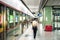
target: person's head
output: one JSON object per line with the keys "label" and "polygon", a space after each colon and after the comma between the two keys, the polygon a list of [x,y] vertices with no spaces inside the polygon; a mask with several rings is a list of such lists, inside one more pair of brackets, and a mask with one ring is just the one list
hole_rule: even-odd
{"label": "person's head", "polygon": [[39,19],[37,18],[32,19],[37,21]]}

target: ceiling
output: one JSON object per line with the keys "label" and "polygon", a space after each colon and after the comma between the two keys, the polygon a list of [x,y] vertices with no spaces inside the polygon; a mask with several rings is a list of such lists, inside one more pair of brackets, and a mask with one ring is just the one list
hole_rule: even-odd
{"label": "ceiling", "polygon": [[48,0],[47,4],[45,5],[48,6],[60,6],[60,0]]}
{"label": "ceiling", "polygon": [[40,0],[23,0],[28,7],[31,11],[32,12],[33,12],[37,13],[39,9]]}
{"label": "ceiling", "polygon": [[[35,12],[35,13],[38,13],[39,10],[39,4],[41,3],[42,0],[23,0],[28,7],[31,10],[31,12]],[[47,3],[46,6],[60,6],[60,0],[48,0],[48,1],[46,0],[45,1],[47,1]],[[43,5],[44,5],[44,2]],[[43,0],[44,1],[44,0]]]}

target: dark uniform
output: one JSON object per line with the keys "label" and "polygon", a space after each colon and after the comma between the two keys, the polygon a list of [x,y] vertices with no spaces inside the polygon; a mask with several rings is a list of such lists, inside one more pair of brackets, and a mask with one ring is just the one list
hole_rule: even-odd
{"label": "dark uniform", "polygon": [[36,38],[37,28],[38,23],[35,19],[32,23],[33,35],[34,33],[34,40]]}

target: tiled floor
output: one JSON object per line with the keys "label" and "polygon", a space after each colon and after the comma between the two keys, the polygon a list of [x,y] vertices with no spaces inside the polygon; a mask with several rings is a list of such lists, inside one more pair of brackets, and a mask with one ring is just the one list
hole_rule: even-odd
{"label": "tiled floor", "polygon": [[[42,29],[42,25],[40,25],[38,32],[37,30],[37,35],[35,40],[60,40],[60,31],[59,31],[55,30],[57,31],[47,32]],[[32,27],[29,27],[29,29],[27,29],[27,31],[19,38],[16,40],[34,40],[33,35]]]}

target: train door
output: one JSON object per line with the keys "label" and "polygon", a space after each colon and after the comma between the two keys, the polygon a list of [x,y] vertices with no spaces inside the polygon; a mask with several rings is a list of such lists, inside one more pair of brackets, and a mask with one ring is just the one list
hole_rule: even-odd
{"label": "train door", "polygon": [[20,18],[20,32],[22,35],[23,31],[23,25],[24,27],[23,23],[22,25],[23,17],[22,15],[23,15],[21,11]]}

